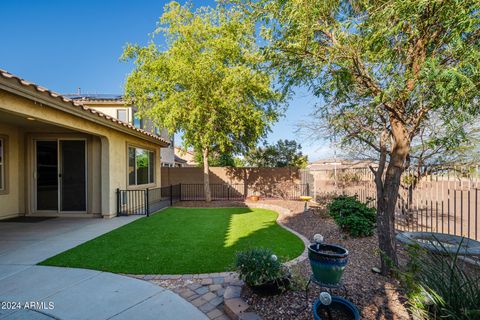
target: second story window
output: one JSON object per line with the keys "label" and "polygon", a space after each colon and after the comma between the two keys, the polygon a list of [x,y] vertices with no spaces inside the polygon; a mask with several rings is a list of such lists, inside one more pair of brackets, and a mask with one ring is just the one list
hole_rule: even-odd
{"label": "second story window", "polygon": [[128,122],[127,117],[127,110],[125,109],[118,109],[117,112],[117,119],[119,119],[119,120],[124,122]]}
{"label": "second story window", "polygon": [[133,113],[133,125],[137,128],[144,129],[144,121],[140,118],[139,118],[136,110],[134,110]]}

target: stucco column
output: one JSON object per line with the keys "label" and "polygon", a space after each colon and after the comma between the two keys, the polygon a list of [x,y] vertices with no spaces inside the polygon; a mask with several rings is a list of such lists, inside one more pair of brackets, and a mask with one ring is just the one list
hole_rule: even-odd
{"label": "stucco column", "polygon": [[101,210],[103,218],[113,218],[116,214],[116,208],[113,206],[112,208],[112,197],[115,197],[114,191],[111,190],[110,185],[110,144],[108,138],[104,136],[100,137],[101,143]]}

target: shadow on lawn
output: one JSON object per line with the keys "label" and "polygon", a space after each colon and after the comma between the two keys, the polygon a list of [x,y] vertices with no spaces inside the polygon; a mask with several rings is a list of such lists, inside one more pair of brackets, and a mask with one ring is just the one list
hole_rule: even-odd
{"label": "shadow on lawn", "polygon": [[256,247],[269,248],[284,261],[290,260],[300,255],[304,249],[303,241],[293,234],[279,226],[276,221],[276,217],[271,220],[265,221],[238,237],[234,234],[236,230],[248,227],[250,213],[255,212],[245,207],[245,212],[240,212],[229,215],[229,224],[226,230],[224,240],[224,247],[234,251],[234,253]]}

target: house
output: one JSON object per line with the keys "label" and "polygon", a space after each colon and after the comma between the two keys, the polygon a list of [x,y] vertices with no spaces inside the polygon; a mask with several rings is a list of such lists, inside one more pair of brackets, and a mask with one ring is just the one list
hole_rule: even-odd
{"label": "house", "polygon": [[178,164],[176,167],[194,167],[198,166],[198,164],[195,159],[195,155],[193,151],[189,150],[186,150],[179,147],[174,147],[174,152],[176,157],[180,158],[184,161],[181,162],[177,160]]}
{"label": "house", "polygon": [[307,165],[307,169],[312,171],[333,170],[338,169],[336,170],[347,169],[367,169],[371,166],[376,167],[377,165],[375,161],[369,160],[358,160],[340,159],[334,158],[336,159],[330,159],[326,158],[328,159],[323,159],[315,161]]}
{"label": "house", "polygon": [[6,71],[0,70],[0,219],[24,215],[41,216],[70,216],[91,217],[95,216],[112,217],[116,215],[116,189],[141,189],[159,187],[161,171],[159,160],[161,149],[169,147],[169,142],[160,136],[138,128],[124,121],[49,90],[36,84],[26,81]]}
{"label": "house", "polygon": [[[160,156],[161,165],[165,167],[172,167],[177,166],[174,150],[174,138],[168,134],[167,130],[163,128],[156,128],[151,120],[143,119],[137,116],[137,108],[132,105],[127,105],[122,95],[106,94],[83,94],[79,92],[76,94],[67,94],[64,95],[80,104],[97,110],[105,114],[131,124],[138,128],[148,131],[157,135],[170,142],[169,146],[166,148],[162,148]],[[178,160],[181,162],[182,158]]]}

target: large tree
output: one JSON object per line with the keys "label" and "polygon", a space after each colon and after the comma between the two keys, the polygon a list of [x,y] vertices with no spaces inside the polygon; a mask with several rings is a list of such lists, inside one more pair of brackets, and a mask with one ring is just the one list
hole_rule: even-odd
{"label": "large tree", "polygon": [[[286,86],[306,85],[325,102],[317,106],[317,113],[326,128],[346,143],[359,144],[376,152],[379,166],[374,170],[377,193],[377,218],[379,245],[381,251],[383,273],[388,273],[392,264],[397,264],[394,223],[395,208],[399,192],[401,176],[411,159],[412,149],[419,145],[433,151],[441,145],[449,144],[450,148],[463,144],[466,134],[465,129],[480,111],[480,9],[478,0],[298,0],[294,1],[274,0],[247,1],[247,8],[264,21],[266,38],[270,43],[267,51],[273,66],[282,73],[281,79]],[[438,133],[441,137],[430,140],[428,144],[418,143],[418,138],[425,135],[431,123],[440,122],[443,128]]]}
{"label": "large tree", "polygon": [[301,149],[302,149],[301,145],[294,140],[279,140],[273,145],[265,144],[264,146],[258,147],[249,152],[245,156],[245,161],[248,166],[259,167],[292,167],[305,168],[308,163],[308,157],[302,153]]}
{"label": "large tree", "polygon": [[255,22],[233,8],[214,8],[204,7],[194,10],[189,4],[182,6],[175,1],[166,5],[154,35],[163,35],[164,44],[155,42],[155,36],[146,47],[128,44],[123,55],[124,60],[134,60],[135,68],[127,79],[125,86],[125,97],[138,107],[140,116],[151,118],[156,125],[166,128],[171,134],[179,132],[183,133],[183,143],[185,147],[192,147],[203,155],[205,196],[207,201],[211,200],[209,184],[209,156],[211,152],[221,153],[239,153],[256,145],[258,139],[264,136],[269,129],[270,124],[277,119],[277,109],[281,96],[273,87],[273,75],[264,69],[263,55],[259,51],[256,41]]}

